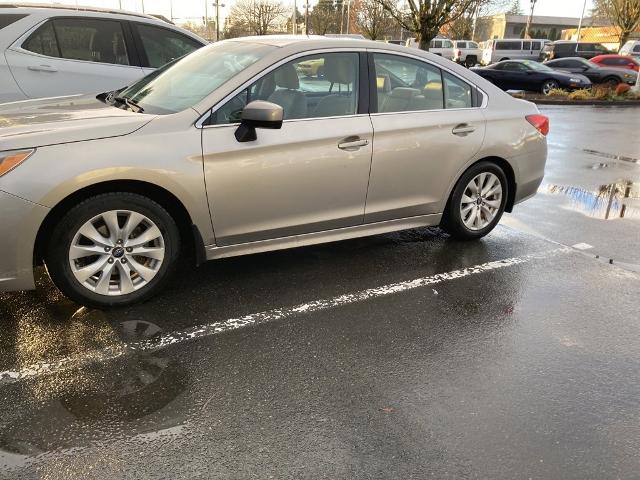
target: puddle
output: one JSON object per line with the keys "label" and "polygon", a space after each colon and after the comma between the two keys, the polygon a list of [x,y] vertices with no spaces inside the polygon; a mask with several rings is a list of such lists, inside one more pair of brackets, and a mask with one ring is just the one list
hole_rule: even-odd
{"label": "puddle", "polygon": [[640,159],[638,159],[631,157],[621,155],[617,155],[590,149],[583,149],[584,152],[593,155],[610,159],[622,161],[636,164],[640,163]]}
{"label": "puddle", "polygon": [[596,191],[592,191],[577,187],[561,185],[547,185],[542,188],[542,192],[554,195],[563,195],[569,198],[572,208],[591,217],[608,220],[620,218],[640,218],[640,204],[633,205],[634,200],[640,200],[640,184],[625,180],[620,182],[600,186]]}

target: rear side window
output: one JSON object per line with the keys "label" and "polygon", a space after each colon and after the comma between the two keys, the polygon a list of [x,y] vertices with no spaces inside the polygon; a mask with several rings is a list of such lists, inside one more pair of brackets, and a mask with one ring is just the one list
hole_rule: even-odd
{"label": "rear side window", "polygon": [[17,21],[28,16],[25,14],[0,14],[0,30]]}
{"label": "rear side window", "polygon": [[532,49],[535,50],[540,50],[541,48],[541,42],[539,41],[533,41],[532,44]]}
{"label": "rear side window", "polygon": [[633,49],[633,52],[636,53],[640,53],[640,44],[636,45]]}
{"label": "rear side window", "polygon": [[478,48],[478,44],[474,42],[469,42],[468,44],[468,48]]}
{"label": "rear side window", "polygon": [[79,60],[111,64],[130,65],[121,23],[117,21],[79,18],[60,18],[47,22],[35,31],[22,46],[25,50],[44,55],[73,60]]}
{"label": "rear side window", "polygon": [[467,48],[466,42],[456,42],[456,47],[459,48],[463,48],[461,49]]}
{"label": "rear side window", "polygon": [[595,45],[590,43],[581,43],[583,44],[578,44],[577,49],[577,51],[584,52],[590,51],[594,51],[595,49]]}
{"label": "rear side window", "polygon": [[470,85],[456,77],[446,72],[443,72],[445,99],[445,108],[472,108],[472,94]]}
{"label": "rear side window", "polygon": [[202,46],[200,43],[180,33],[169,29],[142,24],[135,24],[147,59],[147,67],[157,68],[175,59],[183,56],[194,51]]}
{"label": "rear side window", "polygon": [[520,50],[522,45],[521,42],[517,42],[497,41],[495,49],[498,50]]}

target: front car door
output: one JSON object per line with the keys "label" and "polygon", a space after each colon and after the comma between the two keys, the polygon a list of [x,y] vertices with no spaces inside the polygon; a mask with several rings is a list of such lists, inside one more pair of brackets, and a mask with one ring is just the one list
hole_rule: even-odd
{"label": "front car door", "polygon": [[131,50],[131,43],[127,41],[123,23],[119,20],[76,17],[61,17],[48,20],[32,32],[19,40],[5,52],[7,62],[11,71],[18,84],[28,97],[34,98],[85,93],[97,93],[116,89],[129,84],[143,76],[144,72],[139,66],[135,66]]}
{"label": "front car door", "polygon": [[473,87],[461,78],[420,58],[396,54],[372,52],[372,63],[375,71],[376,100],[371,107],[371,118],[374,130],[375,144],[365,216],[365,222],[372,222],[441,213],[450,183],[479,150],[484,137],[485,121],[481,109],[475,106],[478,100]]}
{"label": "front car door", "polygon": [[[366,52],[336,51],[297,56],[264,74],[213,109],[209,122],[202,128],[202,144],[206,185],[217,245],[222,246],[315,232],[362,224],[371,162],[373,133],[368,111]],[[256,141],[240,143],[234,137],[243,107],[252,100],[265,100],[281,105],[284,110],[284,121],[281,130],[258,129]],[[309,77],[305,73],[304,62],[322,62],[322,76]]]}

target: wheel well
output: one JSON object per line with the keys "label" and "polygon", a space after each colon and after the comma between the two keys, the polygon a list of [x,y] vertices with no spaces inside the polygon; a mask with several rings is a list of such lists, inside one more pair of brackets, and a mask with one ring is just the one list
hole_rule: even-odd
{"label": "wheel well", "polygon": [[509,57],[504,57],[499,60],[501,61],[509,60]]}
{"label": "wheel well", "polygon": [[[505,212],[512,212],[515,200],[515,195],[517,186],[515,180],[515,174],[510,164],[505,159],[498,157],[492,156],[490,157],[485,157],[478,160],[465,169],[460,175],[460,176],[456,181],[456,185],[467,170],[477,163],[485,161],[491,162],[499,166],[504,172],[507,178],[508,188],[507,198],[505,208]],[[447,205],[445,209],[446,212],[452,194],[455,189],[455,185],[454,185],[447,200]]]}
{"label": "wheel well", "polygon": [[160,204],[175,220],[179,230],[184,252],[195,252],[195,261],[199,264],[204,257],[204,244],[199,232],[193,223],[187,210],[180,200],[167,190],[154,184],[135,180],[116,180],[95,184],[76,191],[55,205],[48,214],[38,230],[34,250],[34,264],[41,264],[44,254],[44,250],[49,232],[68,210],[86,199],[99,194],[114,192],[127,192],[142,195]]}

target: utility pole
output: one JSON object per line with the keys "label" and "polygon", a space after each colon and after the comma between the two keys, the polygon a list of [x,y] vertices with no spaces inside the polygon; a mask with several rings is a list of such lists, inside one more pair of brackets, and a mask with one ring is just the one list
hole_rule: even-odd
{"label": "utility pole", "polygon": [[292,20],[293,18],[292,25],[292,31],[293,35],[297,35],[297,7],[296,0],[293,0],[293,15]]}
{"label": "utility pole", "polygon": [[173,8],[172,4],[173,0],[170,0],[169,4],[170,6],[170,19],[173,24]]}
{"label": "utility pole", "polygon": [[309,35],[308,28],[309,7],[309,0],[306,0],[305,9],[305,15],[304,19],[305,25],[305,35]]}
{"label": "utility pole", "polygon": [[350,5],[351,1],[349,0],[347,0],[347,18],[346,29],[346,33],[349,34],[350,15]]}
{"label": "utility pole", "polygon": [[216,42],[219,41],[220,37],[220,26],[219,11],[220,7],[225,7],[225,4],[218,1],[211,4],[216,8],[215,15],[216,13]]}
{"label": "utility pole", "polygon": [[141,0],[142,10],[143,15],[145,13],[144,0]]}
{"label": "utility pole", "polygon": [[586,7],[587,0],[584,0],[583,8],[582,11],[578,27],[577,32],[577,36],[576,41],[579,42],[580,40],[580,36]]}
{"label": "utility pole", "polygon": [[343,32],[344,20],[344,0],[341,3],[341,19],[340,30],[340,34],[344,33]]}
{"label": "utility pole", "polygon": [[537,0],[530,0],[531,6],[530,14],[529,15],[525,29],[524,36],[525,39],[530,39],[529,31],[531,26],[534,10]]}
{"label": "utility pole", "polygon": [[209,26],[208,9],[208,5],[207,0],[205,0],[204,4],[205,10],[204,22],[205,32],[205,39],[209,41],[210,41]]}

